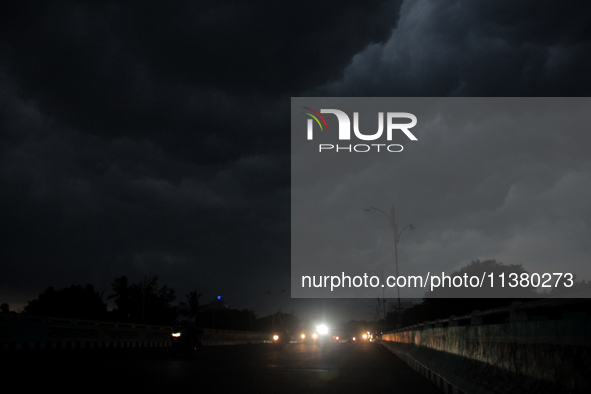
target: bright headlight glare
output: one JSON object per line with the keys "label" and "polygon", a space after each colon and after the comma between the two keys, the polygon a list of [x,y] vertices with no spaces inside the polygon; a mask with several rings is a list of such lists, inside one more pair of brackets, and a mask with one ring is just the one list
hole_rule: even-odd
{"label": "bright headlight glare", "polygon": [[181,333],[179,332],[174,332],[173,334],[172,332],[172,337],[175,337],[176,338],[181,336]]}
{"label": "bright headlight glare", "polygon": [[328,333],[328,327],[324,324],[322,324],[317,327],[317,331],[320,335]]}

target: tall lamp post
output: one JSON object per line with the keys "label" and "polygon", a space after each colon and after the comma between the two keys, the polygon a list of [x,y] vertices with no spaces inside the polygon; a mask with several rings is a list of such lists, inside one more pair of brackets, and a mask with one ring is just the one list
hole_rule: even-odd
{"label": "tall lamp post", "polygon": [[[386,317],[385,294],[385,289],[386,288],[382,287],[382,298],[380,301],[378,292],[378,319],[379,321],[382,317],[385,321]],[[381,273],[376,272],[378,271],[371,270],[366,272],[369,274],[370,273],[374,273],[379,276],[382,283],[384,283],[384,273],[382,269]]]}
{"label": "tall lamp post", "polygon": [[277,301],[277,297],[281,294],[285,293],[285,290],[281,290],[281,292],[271,292],[271,290],[270,290],[266,292],[268,293],[267,294],[272,297],[272,302],[274,311],[272,315],[272,330],[276,329],[275,328],[275,315],[279,313],[280,309],[279,304]]}
{"label": "tall lamp post", "polygon": [[[392,205],[390,215],[380,209],[374,207],[366,208],[365,207],[364,211],[369,212],[373,210],[380,212],[386,217],[393,231],[394,237],[395,264],[396,266],[396,277],[398,278],[399,274],[398,255],[398,244],[401,236],[403,232],[407,229],[413,230],[416,228],[411,224],[407,225],[400,231],[398,231],[398,225],[396,219],[395,211],[395,207]],[[398,310],[398,314],[399,326],[401,325],[401,310],[400,289],[397,285]]]}

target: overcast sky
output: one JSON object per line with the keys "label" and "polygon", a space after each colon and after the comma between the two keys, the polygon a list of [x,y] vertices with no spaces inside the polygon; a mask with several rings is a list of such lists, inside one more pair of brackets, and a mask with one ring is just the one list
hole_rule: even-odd
{"label": "overcast sky", "polygon": [[[299,304],[290,300],[290,96],[589,96],[591,89],[590,3],[586,2],[416,1],[300,1],[296,3],[249,1],[124,2],[120,3],[68,2],[1,2],[0,17],[0,298],[15,309],[51,285],[57,287],[89,283],[109,295],[112,280],[126,274],[133,282],[154,274],[182,297],[187,291],[198,290],[206,301],[222,293],[234,308],[253,308],[262,316],[278,305],[288,311]],[[456,181],[471,198],[471,209],[441,212],[426,189],[421,198],[405,196],[403,190],[426,187],[408,177],[394,195],[404,220],[423,223],[478,223],[495,209],[525,207],[535,198],[537,209],[568,213],[545,216],[526,210],[519,224],[527,227],[525,238],[505,236],[501,249],[480,248],[480,243],[498,235],[491,229],[455,225],[446,235],[452,248],[460,240],[469,240],[474,254],[464,253],[459,265],[476,258],[519,259],[519,249],[537,233],[559,233],[560,250],[573,249],[581,261],[589,257],[590,189],[589,136],[556,134],[538,142],[548,151],[531,158],[535,164],[514,167],[509,160],[497,177],[494,168],[464,168],[449,151],[442,152],[436,165],[443,175],[462,167]],[[515,163],[529,159],[518,144],[510,147]],[[404,247],[427,247],[425,239],[417,236]],[[473,136],[465,136],[455,147],[474,143]],[[507,149],[503,142],[493,138],[486,143]],[[557,232],[555,218],[568,217]],[[390,200],[367,202],[386,207]],[[371,307],[359,314],[368,318]]]}
{"label": "overcast sky", "polygon": [[[370,275],[395,275],[393,230],[380,211],[364,212],[363,208],[374,206],[392,219],[391,206],[395,204],[398,232],[403,231],[398,246],[401,275],[451,274],[475,260],[496,260],[507,265],[521,265],[530,273],[571,273],[578,279],[591,280],[589,232],[591,225],[591,164],[588,153],[591,98],[554,97],[514,98],[501,97],[391,98],[308,98],[294,100],[292,114],[292,261],[292,282],[301,296],[376,297],[376,289],[350,287],[343,289],[302,288],[302,275],[359,275],[373,271]],[[385,136],[374,141],[338,140],[339,127],[333,115],[325,114],[328,131],[316,128],[312,142],[306,136],[307,116],[299,109],[305,106],[316,108],[336,108],[350,114],[358,110],[360,130],[366,134],[375,133],[378,111],[410,111],[419,121],[411,130],[417,141],[411,141],[399,130],[388,143]],[[511,297],[513,293],[501,289],[497,278],[497,291],[492,292],[493,297]],[[420,299],[426,290],[405,290],[401,294]],[[393,143],[405,148],[401,152],[389,153],[385,146]],[[357,147],[358,152],[348,152],[350,144]],[[397,292],[392,289],[385,296],[396,297]],[[383,145],[379,153],[375,147],[376,142]],[[325,148],[338,144],[340,150]],[[473,293],[465,292],[464,297],[473,297]]]}

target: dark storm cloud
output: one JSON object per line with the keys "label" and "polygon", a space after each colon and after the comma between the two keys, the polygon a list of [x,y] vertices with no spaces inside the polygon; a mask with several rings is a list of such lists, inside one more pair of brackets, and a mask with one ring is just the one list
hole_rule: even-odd
{"label": "dark storm cloud", "polygon": [[88,2],[4,2],[0,14],[0,66],[2,138],[0,142],[1,230],[6,236],[0,241],[3,269],[2,294],[25,294],[30,298],[48,285],[61,286],[92,281],[100,289],[121,274],[139,277],[154,274],[180,290],[227,291],[250,308],[248,298],[276,286],[288,287],[289,259],[289,175],[288,98],[305,87],[311,88],[338,76],[351,57],[370,43],[386,40],[397,21],[400,1],[346,2],[217,2],[189,1],[100,3]]}
{"label": "dark storm cloud", "polygon": [[[88,276],[89,267],[110,268],[109,272],[133,270],[146,265],[157,271],[157,260],[177,262],[181,269],[195,269],[189,265],[199,264],[204,273],[211,267],[241,260],[245,254],[257,255],[264,262],[266,253],[277,253],[277,248],[266,247],[267,252],[257,251],[262,242],[281,244],[281,223],[285,215],[279,203],[286,198],[281,186],[286,170],[282,158],[272,152],[265,155],[248,155],[220,166],[198,164],[168,155],[154,143],[123,138],[107,140],[57,127],[32,108],[14,108],[19,103],[15,100],[12,104],[15,113],[27,114],[11,125],[13,131],[22,131],[27,137],[7,148],[2,160],[2,177],[5,190],[1,198],[4,207],[5,261],[13,262],[6,269],[15,273],[12,283],[32,284],[34,275],[44,280],[51,274],[66,279],[77,271],[82,276]],[[25,275],[16,275],[28,266],[30,271]]]}
{"label": "dark storm cloud", "polygon": [[[248,297],[289,288],[289,97],[309,94],[410,96],[433,95],[589,95],[589,6],[585,2],[450,2],[394,1],[214,2],[2,2],[0,13],[0,206],[0,219],[2,269],[1,294],[25,294],[30,298],[47,286],[87,282],[106,287],[116,275],[127,274],[135,278],[156,274],[173,287],[204,292],[227,291],[251,307]],[[513,188],[514,204],[526,202],[530,184]],[[493,206],[506,194],[474,193]],[[557,170],[553,179],[570,179]],[[492,176],[487,181],[512,186]],[[572,181],[580,183],[574,166]],[[237,288],[247,282],[247,292]]]}
{"label": "dark storm cloud", "polygon": [[355,56],[341,79],[317,91],[319,95],[375,96],[586,96],[591,88],[589,78],[585,78],[585,70],[590,68],[591,28],[588,22],[591,16],[591,5],[586,1],[554,2],[521,1],[516,3],[455,1],[447,2],[425,0],[405,2],[402,8],[400,21],[389,40],[383,44],[374,44]]}
{"label": "dark storm cloud", "polygon": [[[299,2],[288,5],[278,2],[187,2],[151,2],[112,4],[61,3],[56,6],[43,3],[28,7],[19,3],[4,12],[5,35],[10,37],[3,44],[7,68],[18,81],[23,93],[39,102],[42,107],[73,127],[103,135],[131,135],[156,137],[165,145],[186,147],[193,153],[197,152],[207,161],[224,159],[223,155],[209,153],[206,148],[216,149],[216,139],[229,144],[226,148],[234,156],[240,154],[237,149],[258,149],[257,144],[265,131],[259,127],[247,133],[234,132],[230,142],[222,130],[237,129],[236,120],[244,121],[269,106],[279,97],[288,96],[306,87],[313,87],[336,76],[354,54],[370,43],[386,40],[397,20],[398,2],[365,2],[362,6],[353,2]],[[191,136],[196,133],[210,138],[197,141]]]}

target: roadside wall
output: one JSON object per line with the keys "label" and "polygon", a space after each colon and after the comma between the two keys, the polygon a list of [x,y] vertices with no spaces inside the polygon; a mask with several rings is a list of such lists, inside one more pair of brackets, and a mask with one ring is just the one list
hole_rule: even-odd
{"label": "roadside wall", "polygon": [[540,301],[529,304],[515,305],[511,308],[476,313],[460,318],[452,318],[385,333],[382,337],[384,345],[433,380],[440,381],[442,388],[448,386],[464,392],[486,392],[488,387],[490,392],[525,392],[529,391],[544,392],[588,392],[591,388],[589,373],[591,369],[591,318],[588,312],[588,304],[578,302],[574,305],[568,301]]}
{"label": "roadside wall", "polygon": [[[139,325],[108,322],[101,322],[66,319],[36,318],[13,314],[0,314],[0,350],[33,350],[56,349],[110,349],[133,348],[152,348],[156,349],[167,348],[171,346],[172,327],[168,326]],[[206,346],[263,343],[267,336],[256,332],[204,329],[203,342]]]}

